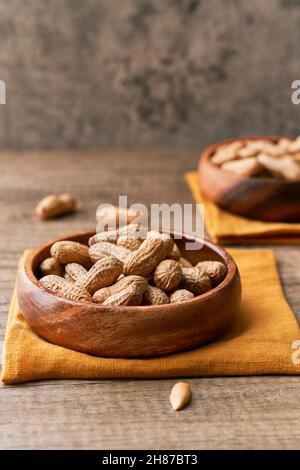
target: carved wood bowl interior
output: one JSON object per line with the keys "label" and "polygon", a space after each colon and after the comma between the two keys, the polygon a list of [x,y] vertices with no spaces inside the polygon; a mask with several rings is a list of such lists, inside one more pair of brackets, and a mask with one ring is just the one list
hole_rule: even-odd
{"label": "carved wood bowl interior", "polygon": [[234,139],[229,139],[215,144],[205,149],[200,156],[198,170],[202,194],[208,200],[213,202],[225,210],[244,217],[266,221],[279,222],[300,222],[300,181],[286,181],[280,180],[270,177],[246,177],[235,175],[221,169],[210,161],[218,146],[238,140],[245,141],[263,139],[272,142],[276,142],[281,137],[275,136],[256,136]]}
{"label": "carved wood bowl interior", "polygon": [[209,292],[182,303],[152,306],[104,306],[90,302],[81,302],[68,300],[51,292],[39,285],[38,278],[39,265],[50,253],[50,246],[57,240],[73,240],[86,244],[92,233],[85,232],[70,235],[47,242],[36,249],[27,257],[24,267],[20,269],[18,283],[18,301],[25,318],[35,332],[49,342],[71,349],[97,356],[110,357],[136,358],[151,357],[193,348],[210,341],[226,329],[236,314],[240,302],[241,288],[239,272],[232,258],[223,248],[205,240],[202,250],[184,251],[185,241],[195,240],[191,237],[186,237],[181,240],[176,240],[184,256],[194,264],[202,260],[218,260],[227,265],[227,275],[221,284]]}

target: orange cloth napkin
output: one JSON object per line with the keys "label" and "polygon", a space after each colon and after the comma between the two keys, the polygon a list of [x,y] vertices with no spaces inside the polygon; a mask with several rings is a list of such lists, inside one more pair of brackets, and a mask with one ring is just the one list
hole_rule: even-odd
{"label": "orange cloth napkin", "polygon": [[4,345],[2,381],[10,384],[41,379],[55,379],[80,378],[84,379],[107,378],[153,378],[187,376],[213,376],[275,374],[300,374],[300,351],[298,362],[291,359],[296,356],[295,341],[300,340],[300,331],[295,317],[285,300],[277,273],[274,255],[271,250],[247,250],[233,249],[229,250],[236,262],[241,274],[243,290],[241,310],[227,332],[212,343],[191,351],[149,359],[111,359],[95,357],[48,343],[33,332],[25,320],[17,304],[15,291],[12,299]]}
{"label": "orange cloth napkin", "polygon": [[200,184],[197,171],[185,173],[185,178],[190,188],[197,203],[201,204],[205,202],[205,207],[204,217],[206,229],[211,237],[216,243],[227,244],[250,244],[255,243],[264,244],[287,243],[300,244],[300,224],[263,222],[258,220],[254,220],[245,218],[232,214],[221,209],[213,203],[204,200],[200,188]]}

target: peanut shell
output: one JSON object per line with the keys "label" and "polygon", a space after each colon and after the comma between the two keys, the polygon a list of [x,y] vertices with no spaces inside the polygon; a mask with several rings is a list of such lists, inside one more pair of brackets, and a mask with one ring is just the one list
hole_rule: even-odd
{"label": "peanut shell", "polygon": [[112,295],[117,293],[123,290],[127,287],[132,284],[139,284],[141,289],[141,290],[145,290],[147,286],[147,280],[140,276],[131,275],[133,276],[126,276],[119,280],[114,284],[108,287],[101,288],[94,293],[93,298],[94,302],[103,303],[106,299]]}
{"label": "peanut shell", "polygon": [[42,262],[40,266],[40,271],[43,276],[54,274],[54,275],[63,276],[64,274],[64,268],[55,258],[51,257],[49,257],[42,261]]}
{"label": "peanut shell", "polygon": [[36,214],[40,219],[44,220],[54,218],[74,212],[76,208],[77,204],[75,199],[69,194],[55,194],[49,195],[42,199],[38,204],[36,208]]}
{"label": "peanut shell", "polygon": [[54,275],[49,275],[40,279],[40,284],[47,289],[66,298],[67,299],[75,301],[91,301],[92,299],[89,293],[83,288],[74,285],[65,279],[61,277]]}
{"label": "peanut shell", "polygon": [[221,167],[222,170],[227,171],[240,176],[250,177],[258,174],[262,171],[262,167],[259,161],[256,157],[250,157],[239,160],[231,161],[223,164]]}
{"label": "peanut shell", "polygon": [[116,227],[121,227],[131,223],[140,219],[142,215],[142,212],[129,208],[125,208],[114,206],[102,207],[100,205],[96,212],[96,221],[100,223],[103,228],[112,224],[116,224]]}
{"label": "peanut shell", "polygon": [[182,277],[182,270],[180,264],[176,261],[167,259],[160,262],[156,268],[154,272],[154,284],[162,290],[167,292],[172,290],[176,288],[181,281]]}
{"label": "peanut shell", "polygon": [[126,259],[124,265],[124,273],[128,275],[132,275],[133,274],[142,276],[146,278],[150,276],[155,268],[158,264],[165,257],[166,247],[165,243],[161,237],[155,238],[150,237],[145,239],[142,243],[139,249],[131,253]]}
{"label": "peanut shell", "polygon": [[[65,268],[66,274],[68,274],[73,281],[79,281],[83,279],[86,275],[88,271],[81,265],[77,263],[70,263],[65,266]],[[68,278],[65,276],[66,280]]]}
{"label": "peanut shell", "polygon": [[185,288],[190,291],[196,295],[202,294],[211,290],[211,283],[210,278],[199,269],[194,267],[192,268],[186,268],[182,267],[182,283]]}
{"label": "peanut shell", "polygon": [[225,277],[227,272],[227,268],[226,267],[223,263],[216,261],[205,261],[197,263],[196,267],[206,274],[207,274],[211,281],[212,285],[212,286],[216,286],[222,282]]}
{"label": "peanut shell", "polygon": [[156,305],[165,304],[169,303],[169,299],[167,295],[160,288],[149,285],[148,285],[144,293],[143,298],[143,304],[146,305]]}
{"label": "peanut shell", "polygon": [[182,257],[180,257],[178,261],[181,266],[184,267],[193,267],[192,263],[191,263],[186,259]]}
{"label": "peanut shell", "polygon": [[138,239],[125,235],[121,235],[117,240],[117,245],[122,246],[132,251],[133,251],[137,250],[140,246],[142,242]]}
{"label": "peanut shell", "polygon": [[179,248],[177,244],[174,241],[173,247],[169,254],[167,255],[168,257],[168,259],[172,259],[178,261],[181,257],[181,253]]}
{"label": "peanut shell", "polygon": [[122,306],[120,305],[135,306],[140,305],[143,296],[144,288],[143,290],[139,284],[131,284],[120,291],[114,294],[107,298],[103,303],[103,305]]}
{"label": "peanut shell", "polygon": [[179,290],[175,290],[170,296],[170,303],[179,303],[194,298],[194,294],[191,292],[185,289],[177,289]]}
{"label": "peanut shell", "polygon": [[121,261],[115,257],[111,256],[105,256],[97,261],[87,273],[84,277],[76,281],[76,285],[84,288],[93,295],[99,289],[110,285],[115,282],[122,272],[123,268],[123,265]]}
{"label": "peanut shell", "polygon": [[217,148],[215,153],[212,157],[211,160],[213,164],[217,165],[221,165],[234,159],[237,158],[237,155],[240,150],[244,145],[245,144],[241,141],[236,141],[229,144],[222,145]]}
{"label": "peanut shell", "polygon": [[300,165],[294,160],[292,156],[286,156],[282,158],[278,159],[274,157],[270,156],[266,154],[259,154],[257,158],[260,164],[274,175],[279,176],[287,180],[295,181],[300,179]]}
{"label": "peanut shell", "polygon": [[92,261],[95,262],[103,257],[108,255],[113,256],[117,258],[124,263],[126,258],[133,252],[122,246],[118,246],[114,244],[107,242],[100,242],[93,245],[89,248],[89,254]]}
{"label": "peanut shell", "polygon": [[88,246],[77,242],[71,241],[58,241],[52,245],[51,250],[51,256],[55,258],[59,262],[65,265],[71,263],[77,263],[83,266],[88,269],[91,267],[92,263],[89,255]]}

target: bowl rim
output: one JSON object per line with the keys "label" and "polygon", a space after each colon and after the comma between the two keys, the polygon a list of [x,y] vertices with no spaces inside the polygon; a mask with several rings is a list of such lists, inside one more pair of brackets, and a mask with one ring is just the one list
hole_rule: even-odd
{"label": "bowl rim", "polygon": [[271,185],[281,185],[290,187],[291,186],[300,185],[300,180],[290,181],[282,180],[277,180],[274,178],[266,176],[259,177],[255,176],[251,177],[238,175],[223,170],[218,166],[211,162],[211,157],[218,147],[223,145],[232,143],[236,141],[244,141],[267,140],[271,142],[276,142],[282,138],[289,138],[285,136],[271,135],[254,135],[252,136],[232,137],[218,141],[208,146],[203,150],[201,151],[198,162],[198,169],[201,173],[201,165],[205,163],[215,170],[214,171],[220,174],[220,176],[226,174],[237,180],[244,181],[255,181]]}
{"label": "bowl rim", "polygon": [[[89,308],[98,312],[105,311],[119,311],[130,310],[134,312],[160,311],[167,306],[171,309],[175,310],[184,305],[200,303],[218,294],[223,289],[234,281],[234,279],[239,273],[237,266],[232,256],[222,247],[209,240],[188,234],[181,234],[182,237],[188,241],[198,241],[219,255],[225,263],[227,270],[226,276],[220,284],[214,287],[209,291],[193,298],[179,303],[174,303],[154,305],[122,306],[112,306],[94,303],[89,301],[74,301],[66,298],[61,295],[54,293],[40,284],[33,270],[33,263],[36,256],[41,252],[49,247],[54,243],[58,241],[64,241],[85,236],[86,237],[92,236],[96,232],[89,230],[86,231],[74,232],[47,241],[41,244],[30,252],[26,257],[23,268],[26,276],[29,281],[41,291],[56,298],[62,299],[66,303],[71,305],[80,307],[84,306],[89,306]],[[179,234],[170,230],[170,234],[175,236]]]}

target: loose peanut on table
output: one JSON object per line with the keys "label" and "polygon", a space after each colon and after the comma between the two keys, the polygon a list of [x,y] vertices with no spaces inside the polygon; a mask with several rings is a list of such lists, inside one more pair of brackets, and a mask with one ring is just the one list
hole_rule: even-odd
{"label": "loose peanut on table", "polygon": [[39,218],[44,220],[53,218],[68,214],[69,214],[75,211],[77,204],[75,199],[69,194],[57,194],[49,195],[40,201],[36,208],[36,214]]}
{"label": "loose peanut on table", "polygon": [[177,411],[181,409],[190,402],[191,396],[191,392],[189,384],[185,382],[177,382],[173,387],[171,391],[170,397],[170,401],[173,409]]}
{"label": "loose peanut on table", "polygon": [[90,238],[89,245],[67,240],[54,243],[50,251],[51,257],[46,258],[40,265],[40,272],[43,277],[39,280],[42,286],[68,299],[75,300],[91,301],[108,306],[159,305],[186,301],[192,299],[196,295],[201,295],[220,283],[226,275],[226,268],[223,263],[216,261],[203,261],[194,266],[189,261],[182,257],[179,249],[172,237],[168,234],[155,231],[146,231],[145,238],[142,239],[139,225],[134,224],[118,228],[114,231],[101,232]]}

